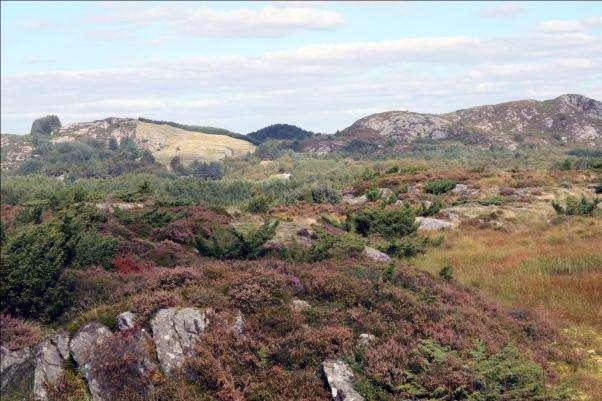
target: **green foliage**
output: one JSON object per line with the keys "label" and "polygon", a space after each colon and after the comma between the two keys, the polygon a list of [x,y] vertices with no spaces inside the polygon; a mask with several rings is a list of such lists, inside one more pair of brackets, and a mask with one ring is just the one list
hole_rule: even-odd
{"label": "green foliage", "polygon": [[382,278],[384,282],[392,282],[393,279],[395,274],[396,268],[395,263],[391,262],[390,262],[384,270],[382,274]]}
{"label": "green foliage", "polygon": [[590,200],[583,196],[579,199],[572,196],[566,198],[564,206],[555,200],[551,202],[552,206],[558,215],[563,215],[574,216],[578,215],[583,216],[590,216],[594,213],[598,206],[600,199],[597,197]]}
{"label": "green foliage", "polygon": [[408,206],[391,209],[375,208],[365,209],[353,214],[349,215],[347,219],[353,229],[362,235],[366,236],[372,234],[377,233],[385,238],[389,239],[402,237],[414,233],[418,229],[418,225],[415,220],[415,215],[413,210]]}
{"label": "green foliage", "polygon": [[25,204],[23,209],[21,210],[17,216],[16,221],[17,225],[22,225],[30,223],[38,224],[42,222],[42,215],[45,209],[49,206],[47,201],[37,200]]}
{"label": "green foliage", "polygon": [[553,399],[553,394],[544,386],[544,372],[541,366],[524,358],[524,354],[513,345],[505,347],[500,353],[491,356],[487,356],[482,346],[478,347],[473,356],[476,360],[475,367],[475,376],[482,389],[470,395],[469,400],[474,401],[502,400],[506,401],[533,400],[544,400]]}
{"label": "green foliage", "polygon": [[365,194],[366,198],[370,201],[375,201],[381,198],[381,194],[378,188],[373,188],[375,187],[368,189]]}
{"label": "green foliage", "polygon": [[564,159],[562,163],[560,164],[559,169],[563,171],[567,171],[572,169],[572,160],[567,158],[568,159]]}
{"label": "green foliage", "polygon": [[313,133],[302,129],[296,126],[288,124],[274,124],[251,133],[246,136],[258,142],[262,143],[268,140],[302,140],[312,137]]}
{"label": "green foliage", "polygon": [[109,269],[111,264],[112,259],[116,253],[118,248],[118,241],[110,237],[100,236],[95,233],[86,233],[79,236],[74,249],[75,255],[73,261],[73,266],[78,267],[84,267],[96,265]]}
{"label": "green foliage", "polygon": [[425,191],[432,194],[436,195],[440,195],[444,194],[448,192],[455,187],[456,183],[455,181],[447,179],[443,179],[439,180],[431,180],[426,182],[424,186]]}
{"label": "green foliage", "polygon": [[311,189],[311,196],[312,202],[317,203],[329,203],[334,204],[340,202],[340,196],[338,192],[334,189],[330,187],[324,186],[320,186]]}
{"label": "green foliage", "polygon": [[278,225],[278,221],[266,221],[263,225],[245,234],[232,227],[225,229],[217,229],[212,235],[207,238],[200,236],[195,237],[195,246],[201,255],[223,260],[230,259],[255,259],[261,255],[264,251],[263,245],[274,237]]}
{"label": "green foliage", "polygon": [[404,256],[407,257],[414,256],[418,254],[426,252],[431,247],[439,246],[443,240],[443,236],[440,236],[433,239],[429,237],[425,236],[412,235],[402,239],[402,240],[393,241],[385,245],[380,247],[380,250],[388,254],[400,257]]}
{"label": "green foliage", "polygon": [[32,124],[30,133],[35,134],[47,136],[51,135],[53,132],[61,128],[61,123],[59,118],[55,115],[49,115],[36,119]]}
{"label": "green foliage", "polygon": [[1,257],[2,261],[1,266],[0,300],[3,310],[18,316],[38,318],[44,320],[49,320],[59,315],[69,303],[69,283],[63,274],[67,259],[65,248],[67,237],[60,227],[55,224],[45,224],[37,226],[26,227],[7,239],[6,245],[2,249]]}
{"label": "green foliage", "polygon": [[426,202],[421,202],[420,207],[416,210],[416,215],[421,216],[431,216],[436,214],[444,207],[444,203],[440,198],[436,198],[427,206]]}
{"label": "green foliage", "polygon": [[440,277],[447,281],[451,281],[453,278],[453,268],[450,266],[446,265],[438,273]]}
{"label": "green foliage", "polygon": [[497,206],[501,205],[504,201],[504,200],[501,196],[497,195],[491,197],[479,200],[478,203],[485,206],[493,205],[497,205]]}
{"label": "green foliage", "polygon": [[260,195],[256,195],[249,200],[246,205],[246,210],[251,213],[256,214],[260,214],[267,213],[271,206],[271,200],[265,196]]}

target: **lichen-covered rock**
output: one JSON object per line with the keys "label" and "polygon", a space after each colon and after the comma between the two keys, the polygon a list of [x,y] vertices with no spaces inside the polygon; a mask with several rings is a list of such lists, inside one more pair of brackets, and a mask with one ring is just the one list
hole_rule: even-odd
{"label": "lichen-covered rock", "polygon": [[36,355],[33,392],[34,396],[36,400],[46,401],[51,399],[49,392],[50,389],[56,389],[65,376],[65,360],[69,358],[69,337],[67,332],[60,332],[49,338],[43,341],[40,345]]}
{"label": "lichen-covered rock", "polygon": [[392,259],[386,254],[373,248],[369,247],[365,247],[363,251],[363,254],[368,258],[374,261],[383,263],[388,262]]}
{"label": "lichen-covered rock", "polygon": [[237,309],[234,319],[232,326],[231,324],[231,329],[236,333],[240,335],[243,334],[244,330],[245,324],[244,318],[241,311]]}
{"label": "lichen-covered rock", "polygon": [[357,344],[358,347],[366,347],[370,345],[376,341],[376,337],[372,334],[368,333],[361,333],[359,337]]}
{"label": "lichen-covered rock", "polygon": [[419,229],[424,230],[430,231],[434,230],[451,229],[456,227],[456,222],[451,222],[439,219],[423,217],[417,217],[415,221],[419,222]]}
{"label": "lichen-covered rock", "polygon": [[363,195],[359,197],[355,197],[351,195],[343,195],[341,199],[341,203],[353,205],[359,205],[363,204],[367,202],[367,196]]}
{"label": "lichen-covered rock", "polygon": [[296,312],[301,312],[305,310],[307,310],[311,308],[311,306],[307,301],[294,298],[291,302],[291,309]]}
{"label": "lichen-covered rock", "polygon": [[107,327],[97,322],[93,322],[86,325],[76,332],[70,342],[69,348],[74,359],[77,362],[80,373],[86,378],[93,401],[109,401],[104,395],[102,391],[101,384],[98,379],[93,373],[92,369],[97,348],[103,345],[103,343],[110,340],[113,335]]}
{"label": "lichen-covered rock", "polygon": [[451,192],[455,195],[460,196],[470,197],[471,196],[475,196],[479,194],[479,190],[474,188],[471,188],[464,184],[457,184],[452,190]]}
{"label": "lichen-covered rock", "polygon": [[29,347],[16,350],[10,350],[0,345],[0,395],[5,395],[13,392],[20,393],[26,392],[31,389],[31,379],[34,368],[34,350]]}
{"label": "lichen-covered rock", "polygon": [[330,387],[332,397],[334,401],[363,401],[364,399],[353,387],[353,372],[349,366],[342,360],[338,359],[329,359],[322,363],[325,376]]}
{"label": "lichen-covered rock", "polygon": [[206,328],[208,324],[208,310],[203,311],[195,308],[167,308],[159,311],[151,321],[151,325],[153,336],[160,365],[164,372],[169,375],[182,366],[186,358],[194,354],[194,347],[199,339],[201,334]]}
{"label": "lichen-covered rock", "polygon": [[117,316],[117,326],[120,331],[123,331],[128,330],[134,328],[136,319],[136,315],[130,311],[126,311],[121,313]]}

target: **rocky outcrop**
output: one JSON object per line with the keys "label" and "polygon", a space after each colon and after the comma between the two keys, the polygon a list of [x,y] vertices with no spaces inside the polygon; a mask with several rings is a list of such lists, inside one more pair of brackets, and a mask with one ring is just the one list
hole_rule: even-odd
{"label": "rocky outcrop", "polygon": [[351,195],[343,195],[341,199],[341,203],[352,205],[359,205],[363,204],[367,202],[367,196],[363,195],[359,197],[355,197]]}
{"label": "rocky outcrop", "polygon": [[291,302],[291,309],[296,312],[301,312],[307,310],[311,308],[311,306],[307,301],[299,299],[293,299]]}
{"label": "rocky outcrop", "polygon": [[388,255],[382,252],[370,247],[365,247],[363,251],[363,255],[372,260],[378,262],[382,263],[389,262],[391,259]]}
{"label": "rocky outcrop", "polygon": [[117,316],[117,326],[120,331],[124,331],[132,329],[135,327],[136,315],[130,311],[126,311],[121,313]]}
{"label": "rocky outcrop", "polygon": [[470,197],[471,196],[475,196],[479,194],[479,190],[474,188],[471,188],[464,184],[457,184],[452,190],[451,192],[455,195],[460,196]]}
{"label": "rocky outcrop", "polygon": [[31,378],[34,368],[34,350],[28,347],[12,351],[0,345],[0,395],[10,394],[12,392],[19,392],[31,385]]}
{"label": "rocky outcrop", "polygon": [[186,358],[194,354],[194,347],[201,335],[208,325],[208,310],[203,311],[195,308],[169,308],[160,310],[151,321],[151,326],[159,362],[164,372],[169,375],[182,366]]}
{"label": "rocky outcrop", "polygon": [[61,384],[65,377],[65,362],[69,357],[69,337],[67,332],[60,332],[49,338],[43,341],[40,345],[36,355],[33,391],[35,400],[46,401],[51,400],[50,392]]}
{"label": "rocky outcrop", "polygon": [[93,372],[93,365],[96,354],[96,349],[106,341],[110,340],[113,335],[107,327],[97,322],[92,322],[78,330],[70,342],[70,351],[79,368],[80,373],[86,378],[93,401],[108,401],[103,394],[99,378]]}
{"label": "rocky outcrop", "polygon": [[361,333],[359,337],[357,344],[358,347],[366,347],[372,344],[376,341],[376,337],[372,334],[368,333]]}
{"label": "rocky outcrop", "polygon": [[431,231],[456,228],[457,222],[451,222],[439,219],[423,217],[417,217],[416,220],[419,224],[419,229],[424,230]]}
{"label": "rocky outcrop", "polygon": [[331,394],[334,401],[363,401],[364,399],[353,387],[353,372],[349,366],[342,359],[329,359],[322,363],[325,376],[331,390]]}

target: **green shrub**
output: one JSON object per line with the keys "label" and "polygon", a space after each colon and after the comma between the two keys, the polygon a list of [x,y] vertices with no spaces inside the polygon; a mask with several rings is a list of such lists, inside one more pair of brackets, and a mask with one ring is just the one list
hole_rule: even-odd
{"label": "green shrub", "polygon": [[431,194],[438,195],[444,194],[448,192],[455,187],[456,183],[455,181],[447,179],[442,179],[440,180],[431,180],[426,182],[424,188],[426,192]]}
{"label": "green shrub", "polygon": [[278,221],[266,221],[264,224],[256,229],[244,234],[232,227],[225,229],[217,229],[211,236],[207,238],[198,235],[195,239],[195,245],[200,255],[221,259],[254,259],[260,256],[264,251],[263,245],[274,237],[278,225]]}
{"label": "green shrub", "polygon": [[266,213],[269,211],[271,203],[270,199],[264,196],[259,195],[252,198],[247,202],[246,206],[246,210],[251,213],[257,214],[261,214]]}
{"label": "green shrub", "polygon": [[340,196],[337,191],[330,187],[324,186],[320,186],[318,187],[312,188],[311,193],[311,198],[314,203],[332,203],[332,204],[340,202]]}
{"label": "green shrub", "polygon": [[30,134],[38,134],[47,136],[51,134],[60,128],[61,128],[61,123],[59,118],[55,115],[49,115],[44,117],[36,119],[32,124]]}
{"label": "green shrub", "polygon": [[394,241],[380,247],[380,250],[388,254],[400,257],[404,256],[407,257],[426,252],[429,248],[439,246],[443,240],[443,235],[432,239],[426,236],[410,236],[398,241]]}
{"label": "green shrub", "polygon": [[502,204],[504,200],[501,196],[497,195],[491,197],[479,200],[478,203],[485,206],[493,205],[497,205],[498,206]]}
{"label": "green shrub", "polygon": [[450,266],[444,266],[438,273],[440,277],[447,281],[451,281],[453,278],[453,268]]}
{"label": "green shrub", "polygon": [[421,202],[421,206],[417,209],[416,214],[416,215],[421,216],[431,216],[436,214],[443,208],[444,204],[442,200],[438,198],[429,203],[431,204],[427,206],[425,202]]}
{"label": "green shrub", "polygon": [[598,197],[593,199],[589,200],[584,196],[579,199],[572,196],[567,197],[564,207],[557,201],[551,201],[552,206],[558,215],[566,215],[573,216],[577,215],[586,216],[591,216],[595,211],[600,201]]}
{"label": "green shrub", "polygon": [[26,203],[23,209],[18,213],[16,220],[17,224],[21,225],[31,223],[40,224],[42,221],[42,215],[44,211],[48,206],[48,202],[41,200],[38,200]]}
{"label": "green shrub", "polygon": [[365,194],[366,198],[370,201],[375,201],[381,198],[381,194],[378,188],[371,188],[367,190]]}
{"label": "green shrub", "polygon": [[360,234],[365,236],[376,233],[388,239],[401,237],[416,232],[418,225],[415,221],[415,216],[414,211],[408,206],[388,210],[380,208],[365,209],[347,217],[351,227]]}
{"label": "green shrub", "polygon": [[2,249],[0,270],[2,279],[0,285],[0,299],[3,310],[18,316],[38,318],[44,320],[49,320],[59,315],[69,303],[68,281],[63,274],[67,258],[65,250],[66,236],[56,224],[46,224],[38,226],[27,227],[8,238],[6,244]]}
{"label": "green shrub", "polygon": [[102,266],[106,269],[110,268],[111,261],[118,249],[118,241],[110,237],[100,236],[95,233],[84,233],[79,238],[75,245],[74,254],[73,265],[77,267],[85,267],[95,265]]}

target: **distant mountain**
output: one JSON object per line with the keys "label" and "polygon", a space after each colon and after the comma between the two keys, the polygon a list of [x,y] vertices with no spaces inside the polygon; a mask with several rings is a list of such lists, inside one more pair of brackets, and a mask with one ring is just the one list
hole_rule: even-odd
{"label": "distant mountain", "polygon": [[[51,146],[70,146],[70,149],[64,149],[58,153],[73,152],[77,146],[77,163],[98,159],[94,153],[103,152],[112,141],[112,148],[126,140],[142,151],[149,152],[157,162],[167,167],[175,156],[179,156],[180,160],[185,167],[196,160],[210,162],[230,156],[238,156],[253,152],[255,148],[254,141],[242,135],[218,128],[190,126],[175,123],[142,119],[120,118],[111,117],[101,120],[70,124],[62,127],[49,135],[40,137]],[[15,169],[25,161],[30,162],[40,155],[41,149],[35,149],[36,135],[2,135],[2,168]],[[70,164],[65,160],[65,169]],[[48,145],[43,150],[49,152]]]}
{"label": "distant mountain", "polygon": [[270,140],[304,140],[312,137],[314,133],[303,129],[294,125],[286,124],[274,124],[248,134],[247,136],[261,143]]}
{"label": "distant mountain", "polygon": [[371,146],[385,147],[389,150],[403,150],[411,147],[414,143],[425,140],[441,141],[446,140],[455,140],[474,145],[498,146],[512,150],[525,146],[539,146],[569,144],[598,147],[602,145],[602,102],[575,94],[567,94],[545,101],[525,100],[476,107],[443,114],[425,114],[402,111],[392,111],[370,115],[360,119],[328,140],[314,142],[308,145],[309,150],[324,152],[340,150],[355,144],[367,143]]}

